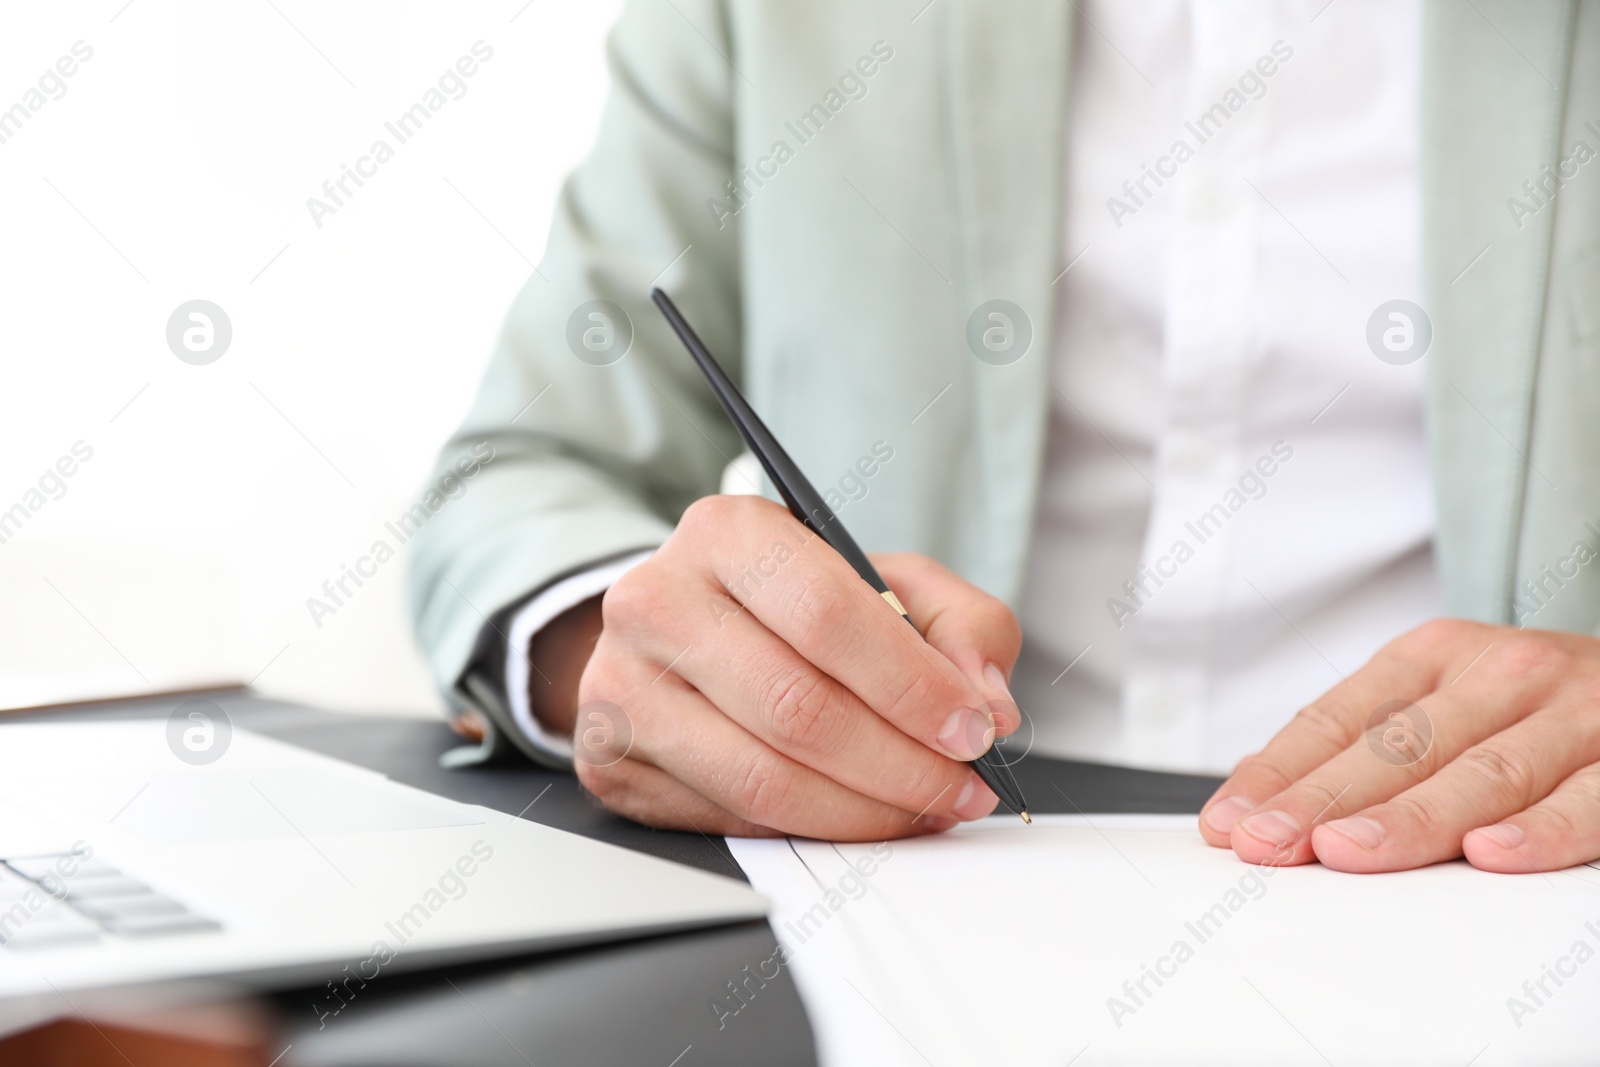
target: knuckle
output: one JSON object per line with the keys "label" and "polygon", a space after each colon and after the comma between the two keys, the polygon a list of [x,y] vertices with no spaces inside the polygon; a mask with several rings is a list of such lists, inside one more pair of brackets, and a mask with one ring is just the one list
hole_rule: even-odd
{"label": "knuckle", "polygon": [[1458,642],[1475,629],[1477,624],[1462,619],[1442,617],[1426,621],[1401,637],[1395,644],[1416,644],[1432,649],[1447,647]]}
{"label": "knuckle", "polygon": [[835,583],[823,580],[818,576],[797,583],[788,599],[786,613],[793,630],[794,642],[798,648],[822,651],[831,650],[846,636],[851,606],[846,597],[850,596]]}
{"label": "knuckle", "polygon": [[894,695],[885,710],[885,717],[895,724],[914,723],[926,717],[930,723],[943,724],[947,715],[963,703],[964,690],[942,677],[938,672],[919,663],[915,670],[894,688]]}
{"label": "knuckle", "polygon": [[646,624],[663,616],[666,610],[667,597],[664,585],[648,561],[625,573],[607,589],[602,598],[601,610],[603,626],[615,629]]}
{"label": "knuckle", "polygon": [[769,725],[775,739],[786,747],[807,751],[827,751],[837,737],[841,721],[828,683],[816,672],[802,668],[788,668],[778,673],[769,684],[762,702],[767,711]]}
{"label": "knuckle", "polygon": [[1293,726],[1296,731],[1331,746],[1346,747],[1356,739],[1360,723],[1347,707],[1330,697],[1323,697],[1304,707],[1294,717]]}
{"label": "knuckle", "polygon": [[1399,768],[1413,785],[1427,780],[1440,773],[1453,759],[1448,748],[1444,744],[1430,743],[1422,754],[1421,758]]}
{"label": "knuckle", "polygon": [[947,810],[952,806],[957,794],[953,789],[944,762],[936,758],[919,761],[907,777],[896,788],[895,796],[905,799],[897,807],[914,812],[938,803]]}
{"label": "knuckle", "polygon": [[743,529],[760,522],[771,521],[775,512],[782,516],[789,516],[785,508],[761,497],[741,494],[727,495],[703,496],[692,502],[680,516],[678,527],[694,538],[731,529]]}
{"label": "knuckle", "polygon": [[1229,779],[1255,786],[1250,791],[1250,796],[1263,800],[1288,788],[1294,781],[1280,767],[1259,752],[1245,757],[1238,761]]}
{"label": "knuckle", "polygon": [[1230,779],[1245,776],[1260,778],[1269,775],[1273,769],[1270,763],[1264,760],[1262,752],[1258,751],[1243,756],[1237,761],[1229,775]]}
{"label": "knuckle", "polygon": [[1510,677],[1544,676],[1562,669],[1570,657],[1568,652],[1550,639],[1535,635],[1518,635],[1499,644],[1492,652],[1494,671]]}
{"label": "knuckle", "polygon": [[1594,765],[1572,776],[1563,783],[1559,792],[1548,801],[1529,810],[1544,821],[1552,838],[1558,841],[1585,841],[1595,838],[1600,820],[1600,765]]}
{"label": "knuckle", "polygon": [[678,529],[692,534],[719,528],[726,525],[733,517],[731,503],[735,498],[719,495],[708,495],[691,502],[681,515],[678,524]]}
{"label": "knuckle", "polygon": [[1437,801],[1428,796],[1408,792],[1393,798],[1388,804],[1405,820],[1409,821],[1425,832],[1435,830],[1445,825],[1446,820],[1444,812]]}
{"label": "knuckle", "polygon": [[577,759],[574,763],[574,773],[585,790],[609,806],[624,790],[624,783],[628,773],[623,766],[629,761],[623,760],[616,764],[600,766]]}
{"label": "knuckle", "polygon": [[[1577,808],[1563,804],[1548,804],[1536,809],[1544,830],[1553,841],[1581,841],[1593,833],[1592,829],[1580,816]],[[1593,812],[1595,804],[1600,804],[1600,783],[1596,785],[1590,800],[1589,812]]]}
{"label": "knuckle", "polygon": [[757,755],[750,760],[739,775],[732,789],[736,815],[762,825],[772,825],[786,813],[793,786],[793,778],[776,758],[765,755]]}
{"label": "knuckle", "polygon": [[1594,764],[1571,776],[1563,785],[1563,792],[1573,793],[1578,801],[1578,807],[1600,818],[1600,764]]}
{"label": "knuckle", "polygon": [[1537,774],[1526,756],[1503,745],[1483,744],[1466,751],[1456,760],[1465,770],[1489,786],[1493,794],[1520,810],[1533,802],[1537,783]]}
{"label": "knuckle", "polygon": [[644,698],[652,681],[660,677],[660,686],[678,692],[688,686],[675,674],[661,675],[661,664],[643,657],[612,636],[602,635],[579,680],[574,710],[577,714],[568,740],[581,741],[581,732],[597,727],[614,732],[621,730],[636,738],[653,731],[653,725],[662,721],[659,702]]}

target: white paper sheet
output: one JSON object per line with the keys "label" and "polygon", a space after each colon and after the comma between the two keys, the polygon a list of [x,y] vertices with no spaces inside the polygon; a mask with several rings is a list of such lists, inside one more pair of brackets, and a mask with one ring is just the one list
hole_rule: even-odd
{"label": "white paper sheet", "polygon": [[872,845],[840,845],[804,840],[729,840],[755,887],[776,902],[771,919],[784,949],[720,991],[727,1027],[781,965],[790,967],[810,1013],[824,1067],[1005,1064],[1011,1067],[1149,1063],[1294,1065],[1600,1063],[1600,869],[1521,875],[1490,875],[1458,862],[1393,875],[1346,875],[1317,866],[1260,869],[1203,844],[1190,816],[1044,816],[1030,828],[1008,819],[986,819],[941,836]]}

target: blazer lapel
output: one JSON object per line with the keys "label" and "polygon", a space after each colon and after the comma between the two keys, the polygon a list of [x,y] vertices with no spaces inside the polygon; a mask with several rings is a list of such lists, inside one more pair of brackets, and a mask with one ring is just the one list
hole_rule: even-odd
{"label": "blazer lapel", "polygon": [[1556,163],[1569,67],[1573,4],[1564,0],[1479,0],[1475,3],[1429,0],[1425,15],[1422,117],[1424,275],[1434,339],[1428,358],[1428,408],[1438,523],[1437,556],[1448,612],[1491,621],[1508,621],[1529,465],[1533,400],[1555,210],[1514,214],[1510,197],[1528,201],[1523,182],[1540,180],[1542,165]]}
{"label": "blazer lapel", "polygon": [[[976,313],[983,328],[1006,325],[989,317],[988,301],[1006,301],[1020,309],[1026,320],[1009,323],[1032,334],[1025,351],[971,358],[968,384],[979,429],[973,444],[982,478],[971,507],[974,534],[983,538],[981,586],[1014,603],[1021,591],[1044,451],[1055,334],[1057,279],[1063,265],[1064,160],[1074,8],[1066,3],[1020,4],[1015,0],[947,0],[934,9],[941,19],[948,77],[946,101],[951,169],[957,196],[961,273],[954,281],[963,324]],[[1003,307],[997,310],[1008,320],[1016,317]]]}

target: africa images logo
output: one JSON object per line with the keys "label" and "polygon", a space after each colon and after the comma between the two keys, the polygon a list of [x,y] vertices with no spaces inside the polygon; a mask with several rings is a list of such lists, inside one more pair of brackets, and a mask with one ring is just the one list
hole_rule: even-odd
{"label": "africa images logo", "polygon": [[1364,734],[1369,747],[1380,760],[1395,766],[1409,766],[1421,760],[1430,749],[1433,737],[1431,720],[1424,710],[1414,703],[1402,700],[1392,700],[1376,708],[1369,717]]}
{"label": "africa images logo", "polygon": [[216,762],[224,755],[230,745],[232,732],[231,721],[223,709],[209,700],[197,699],[180,703],[169,716],[166,733],[168,747],[178,759],[190,765],[199,766]]}

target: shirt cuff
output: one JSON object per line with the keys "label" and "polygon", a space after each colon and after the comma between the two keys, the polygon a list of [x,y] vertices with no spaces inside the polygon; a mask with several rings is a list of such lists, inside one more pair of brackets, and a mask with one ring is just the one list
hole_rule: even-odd
{"label": "shirt cuff", "polygon": [[532,638],[553,620],[568,610],[606,590],[628,571],[651,556],[655,549],[647,549],[570,576],[554,584],[533,598],[513,615],[509,630],[505,681],[506,697],[513,720],[529,741],[541,751],[569,765],[573,758],[572,738],[555,734],[533,716],[529,692],[531,669],[529,654]]}

